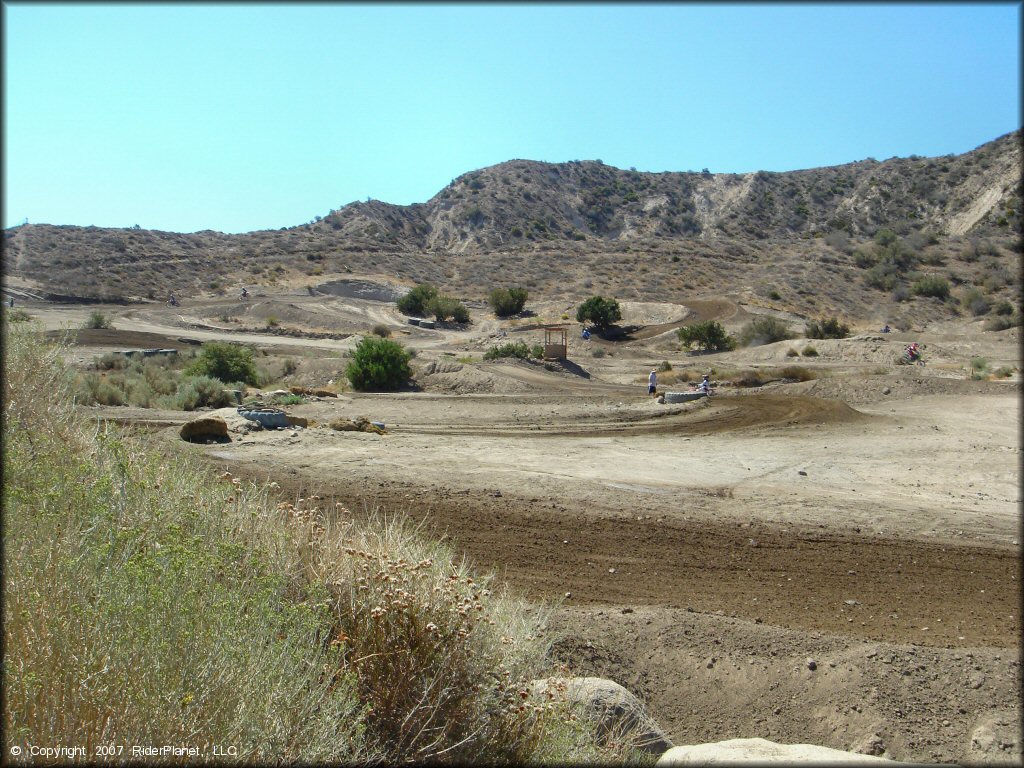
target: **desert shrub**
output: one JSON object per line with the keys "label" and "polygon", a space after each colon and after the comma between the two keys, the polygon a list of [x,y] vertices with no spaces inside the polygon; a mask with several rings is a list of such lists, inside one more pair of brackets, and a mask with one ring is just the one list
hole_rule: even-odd
{"label": "desert shrub", "polygon": [[9,322],[26,322],[32,320],[31,316],[24,309],[13,309],[6,312],[4,316]]}
{"label": "desert shrub", "polygon": [[806,357],[817,357],[819,353],[814,346],[808,346],[803,349],[802,355]]}
{"label": "desert shrub", "polygon": [[358,343],[353,353],[351,362],[346,366],[346,375],[354,389],[361,391],[387,391],[397,389],[405,384],[411,376],[409,352],[396,342],[374,336],[365,336]]}
{"label": "desert shrub", "polygon": [[469,322],[469,314],[467,308],[459,301],[451,297],[443,295],[438,295],[431,299],[427,304],[425,308],[428,313],[434,315],[437,321],[442,322],[452,319],[454,322],[461,323]]}
{"label": "desert shrub", "polygon": [[173,395],[163,401],[176,409],[191,411],[204,407],[219,408],[229,406],[234,402],[232,396],[224,390],[224,382],[218,379],[203,375],[197,375],[187,379],[180,384]]}
{"label": "desert shrub", "polygon": [[524,342],[519,341],[515,342],[510,342],[492,347],[485,352],[483,356],[483,360],[489,360],[512,357],[521,359],[538,358],[543,357],[543,349],[540,345],[536,345],[532,348]]}
{"label": "desert shrub", "polygon": [[963,295],[960,300],[961,304],[976,317],[986,314],[991,311],[991,307],[981,291],[977,288],[969,288]]}
{"label": "desert shrub", "polygon": [[122,354],[114,352],[107,353],[97,358],[93,361],[93,367],[98,370],[104,371],[117,370],[123,370],[128,367],[129,363],[128,357]]}
{"label": "desert shrub", "polygon": [[396,304],[398,309],[406,315],[423,316],[427,314],[427,304],[438,295],[437,289],[433,284],[425,283],[416,286],[397,300]]}
{"label": "desert shrub", "polygon": [[598,359],[603,358],[606,354],[605,350],[601,347],[594,347],[591,352],[591,356]]}
{"label": "desert shrub", "polygon": [[123,389],[115,385],[105,377],[95,373],[88,373],[82,377],[80,385],[76,393],[76,401],[82,404],[89,405],[95,404],[113,406],[118,406],[126,404],[126,398]]}
{"label": "desert shrub", "polygon": [[759,346],[791,338],[794,336],[787,325],[776,318],[768,316],[761,316],[753,319],[741,329],[738,339],[740,346]]}
{"label": "desert shrub", "polygon": [[663,360],[657,367],[657,371],[660,373],[664,373],[672,370],[672,366],[668,360]]}
{"label": "desert shrub", "polygon": [[1022,325],[1022,316],[1018,312],[1011,315],[997,315],[989,319],[985,324],[985,329],[991,331],[1000,331],[1015,327]]}
{"label": "desert shrub", "polygon": [[274,328],[279,326],[279,322],[277,318],[273,316],[268,316],[265,321],[266,327],[270,328]]}
{"label": "desert shrub", "polygon": [[788,357],[798,357],[801,353],[796,349],[791,347],[787,350],[786,355]]}
{"label": "desert shrub", "polygon": [[735,348],[735,341],[724,329],[718,321],[709,320],[680,328],[677,332],[679,340],[688,348],[695,344],[701,349],[709,351],[725,351]]}
{"label": "desert shrub", "polygon": [[921,296],[932,297],[944,300],[948,298],[950,294],[950,287],[948,281],[940,277],[933,275],[927,275],[917,280],[912,284],[910,289],[912,294]]}
{"label": "desert shrub", "polygon": [[254,385],[258,384],[258,376],[254,360],[253,350],[249,347],[223,342],[209,342],[203,344],[199,355],[186,369],[186,373],[193,376],[206,376],[218,379],[224,383],[242,383]]}
{"label": "desert shrub", "polygon": [[386,325],[382,324],[376,324],[371,328],[371,333],[379,337],[383,338],[387,338],[391,336],[391,331]]}
{"label": "desert shrub", "polygon": [[995,315],[1003,316],[1012,315],[1014,310],[1012,304],[1008,301],[999,301],[994,308]]}
{"label": "desert shrub", "polygon": [[978,380],[986,378],[988,374],[988,369],[989,363],[984,357],[975,357],[970,360],[970,378],[974,380]]}
{"label": "desert shrub", "polygon": [[810,370],[799,366],[785,366],[778,372],[783,379],[795,381],[808,381],[816,378],[817,374]]}
{"label": "desert shrub", "polygon": [[520,313],[523,309],[528,297],[526,288],[518,287],[509,289],[495,288],[488,294],[488,302],[495,314],[500,317],[506,317]]}
{"label": "desert shrub", "polygon": [[112,324],[109,318],[103,313],[99,311],[93,311],[83,323],[82,329],[108,329],[112,328]]}
{"label": "desert shrub", "polygon": [[1011,377],[1014,373],[1015,369],[1011,367],[1007,366],[1002,366],[994,371],[993,376],[998,379],[1007,378]]}
{"label": "desert shrub", "polygon": [[850,331],[849,326],[841,323],[835,316],[819,321],[811,321],[806,324],[805,331],[806,338],[817,339],[842,339],[848,337]]}
{"label": "desert shrub", "polygon": [[904,285],[897,285],[891,295],[892,300],[899,303],[906,302],[910,297],[909,289]]}
{"label": "desert shrub", "polygon": [[589,322],[599,329],[605,329],[618,321],[622,318],[620,305],[616,299],[599,296],[592,296],[586,300],[577,308],[576,317],[577,322]]}
{"label": "desert shrub", "polygon": [[751,388],[761,386],[771,380],[763,373],[755,370],[749,369],[738,372],[733,378],[732,382],[734,386],[745,388]]}
{"label": "desert shrub", "polygon": [[864,281],[867,286],[884,291],[891,291],[896,287],[899,280],[898,276],[888,267],[882,264],[878,264],[868,269],[864,276]]}

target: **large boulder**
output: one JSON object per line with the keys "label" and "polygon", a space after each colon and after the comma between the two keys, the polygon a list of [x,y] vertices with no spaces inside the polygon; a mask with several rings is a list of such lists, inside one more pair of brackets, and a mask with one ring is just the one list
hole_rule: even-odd
{"label": "large boulder", "polygon": [[224,419],[216,416],[205,416],[189,421],[182,425],[179,434],[182,439],[191,442],[204,442],[213,441],[220,442],[229,441],[227,424]]}
{"label": "large boulder", "polygon": [[896,764],[896,762],[882,757],[855,753],[809,744],[779,744],[760,738],[741,738],[712,743],[677,746],[666,751],[656,762],[656,766],[726,764],[803,763],[823,764],[828,765],[838,763],[856,765]]}
{"label": "large boulder", "polygon": [[672,742],[660,727],[647,712],[642,702],[624,687],[614,681],[598,677],[564,678],[555,677],[532,681],[533,692],[535,696],[561,699],[582,707],[598,724],[598,737],[606,741],[613,739],[626,741],[638,749],[654,754],[661,754],[672,747]]}

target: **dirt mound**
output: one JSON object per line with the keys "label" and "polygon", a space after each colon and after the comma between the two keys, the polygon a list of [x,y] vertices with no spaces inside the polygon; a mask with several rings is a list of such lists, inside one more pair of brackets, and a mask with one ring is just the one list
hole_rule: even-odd
{"label": "dirt mound", "polygon": [[75,346],[113,347],[129,349],[150,349],[154,348],[185,349],[192,345],[178,338],[155,333],[114,329],[79,329],[66,331],[48,331],[45,336],[58,341],[66,339]]}

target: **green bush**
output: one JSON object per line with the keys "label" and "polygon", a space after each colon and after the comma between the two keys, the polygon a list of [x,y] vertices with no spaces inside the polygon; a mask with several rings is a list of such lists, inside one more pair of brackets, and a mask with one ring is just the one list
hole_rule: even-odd
{"label": "green bush", "polygon": [[665,360],[658,365],[657,370],[658,372],[663,373],[667,372],[672,370],[672,366],[670,362]]}
{"label": "green bush", "polygon": [[620,304],[613,298],[607,298],[600,296],[592,296],[585,301],[577,308],[576,317],[577,322],[589,322],[599,329],[607,328],[622,318]]}
{"label": "green bush", "polygon": [[535,344],[532,348],[522,341],[516,341],[503,344],[492,347],[483,355],[483,360],[490,360],[511,357],[522,359],[537,358],[543,357],[543,347]]}
{"label": "green bush", "polygon": [[346,366],[346,374],[354,389],[361,391],[390,391],[400,388],[409,380],[411,373],[409,365],[410,353],[395,341],[374,336],[365,336],[358,343],[353,353],[351,362]]}
{"label": "green bush", "polygon": [[1013,315],[1014,310],[1013,305],[1008,301],[1005,300],[1000,302],[995,306],[994,311],[996,315],[1003,316]]}
{"label": "green bush", "polygon": [[523,310],[529,294],[525,288],[519,287],[509,289],[499,288],[493,289],[488,296],[488,302],[495,314],[500,317],[506,317],[518,314]]}
{"label": "green bush", "polygon": [[848,325],[841,323],[835,316],[823,320],[807,322],[805,329],[805,334],[807,338],[816,339],[843,339],[849,336],[850,329]]}
{"label": "green bush", "polygon": [[249,347],[223,342],[209,342],[203,344],[199,356],[186,370],[189,375],[213,377],[224,383],[243,383],[253,385],[258,385],[258,376],[254,360],[253,350]]}
{"label": "green bush", "polygon": [[944,300],[948,298],[950,294],[950,287],[948,282],[943,278],[933,275],[928,275],[919,279],[912,284],[910,289],[912,294],[922,296],[938,298]]}
{"label": "green bush", "polygon": [[185,380],[167,402],[171,403],[175,408],[186,411],[191,411],[204,407],[218,408],[230,406],[234,403],[232,396],[225,391],[223,381],[218,379],[203,375],[198,375]]}
{"label": "green bush", "polygon": [[437,321],[444,322],[450,319],[458,323],[465,323],[469,322],[469,313],[465,306],[457,300],[451,297],[443,295],[438,295],[431,299],[427,304],[425,308],[426,312],[434,315]]}
{"label": "green bush", "polygon": [[435,298],[438,294],[437,288],[433,285],[428,283],[424,283],[416,286],[396,301],[397,308],[406,315],[421,316],[426,316],[428,303]]}
{"label": "green bush", "polygon": [[785,323],[771,316],[761,316],[753,319],[742,328],[739,334],[739,344],[743,346],[758,346],[793,338],[794,334]]}
{"label": "green bush", "polygon": [[976,286],[966,290],[960,300],[961,304],[975,317],[985,315],[991,311],[991,306],[985,298],[983,293]]}
{"label": "green bush", "polygon": [[93,311],[84,322],[82,326],[83,329],[108,329],[112,328],[112,324],[109,318],[100,311]]}
{"label": "green bush", "polygon": [[718,321],[709,320],[680,328],[677,332],[679,340],[688,348],[695,344],[701,349],[709,351],[727,351],[735,348],[736,342],[724,329]]}
{"label": "green bush", "polygon": [[811,346],[807,346],[802,352],[803,356],[808,357],[817,357],[819,353],[818,352],[815,347]]}

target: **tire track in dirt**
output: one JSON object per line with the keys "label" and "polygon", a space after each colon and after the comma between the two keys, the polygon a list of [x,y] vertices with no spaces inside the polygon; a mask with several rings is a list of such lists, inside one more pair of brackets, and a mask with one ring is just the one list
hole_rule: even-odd
{"label": "tire track in dirt", "polygon": [[433,435],[542,437],[554,435],[588,437],[612,434],[626,436],[673,434],[694,436],[714,434],[770,425],[782,427],[815,424],[830,425],[874,418],[853,409],[841,401],[802,396],[762,395],[715,397],[689,409],[636,415],[602,420],[534,424],[528,427],[508,422],[483,424],[444,424],[404,423],[400,431]]}
{"label": "tire track in dirt", "polygon": [[[612,518],[577,507],[571,499],[478,495],[443,488],[319,477],[300,470],[290,474],[274,472],[283,499],[318,494],[325,510],[340,502],[359,515],[368,508],[402,513],[422,522],[431,535],[449,538],[459,552],[529,597],[557,601],[579,606],[593,605],[660,606],[728,615],[792,629],[892,643],[945,647],[1012,646],[1019,642],[1020,562],[1015,552],[985,547],[960,546],[809,530],[795,531],[761,523],[723,523],[665,520],[654,514]],[[264,481],[266,468],[240,463],[230,471]]]}

